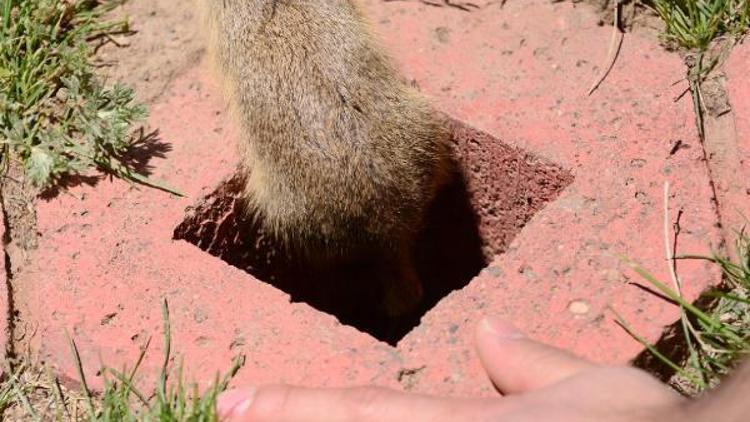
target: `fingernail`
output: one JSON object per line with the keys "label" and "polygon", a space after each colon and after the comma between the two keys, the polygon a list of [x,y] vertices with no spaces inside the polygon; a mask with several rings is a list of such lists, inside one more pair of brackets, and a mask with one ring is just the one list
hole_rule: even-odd
{"label": "fingernail", "polygon": [[230,420],[244,416],[251,406],[255,397],[255,388],[246,388],[241,390],[232,390],[222,393],[217,400],[217,412],[222,420]]}
{"label": "fingernail", "polygon": [[508,321],[497,317],[490,316],[483,318],[479,327],[496,337],[503,339],[521,339],[526,337],[521,331]]}

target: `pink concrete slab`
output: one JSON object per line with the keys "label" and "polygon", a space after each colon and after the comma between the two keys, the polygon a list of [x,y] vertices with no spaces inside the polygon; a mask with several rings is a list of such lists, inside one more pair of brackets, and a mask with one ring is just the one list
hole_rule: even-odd
{"label": "pink concrete slab", "polygon": [[[103,362],[118,367],[132,362],[149,336],[155,337],[143,373],[156,375],[161,351],[161,297],[169,298],[175,351],[184,352],[186,367],[202,382],[212,381],[216,371],[228,369],[232,356],[245,352],[248,361],[242,379],[254,382],[306,382],[313,379],[322,384],[364,383],[399,370],[397,352],[303,304],[290,304],[288,296],[188,244],[172,240],[172,232],[185,216],[185,209],[194,199],[177,198],[156,190],[132,187],[118,180],[80,188],[39,205],[39,230],[43,235],[33,265],[20,275],[24,289],[18,293],[25,320],[39,325],[38,335],[32,339],[34,348],[65,375],[76,377],[65,334],[66,328],[78,342],[84,366],[91,379]],[[170,99],[153,108],[151,121],[161,128],[160,137],[174,147],[164,160],[156,160],[154,178],[164,179],[193,198],[206,193],[234,169],[232,137],[226,133],[222,106],[197,69],[175,83]],[[358,362],[361,356],[368,356],[368,362]]]}
{"label": "pink concrete slab", "polygon": [[750,80],[747,75],[750,68],[750,42],[746,42],[737,46],[732,52],[725,67],[727,75],[727,88],[730,104],[732,108],[735,122],[737,147],[739,154],[739,160],[741,168],[741,174],[734,175],[734,180],[741,185],[732,203],[727,204],[726,212],[738,224],[747,224],[747,219],[750,215]]}
{"label": "pink concrete slab", "polygon": [[[626,362],[642,349],[614,323],[609,307],[616,309],[644,336],[653,340],[677,317],[677,309],[634,285],[643,281],[619,262],[618,256],[627,254],[667,281],[663,242],[662,185],[671,182],[670,209],[673,221],[681,209],[679,252],[705,253],[719,241],[707,175],[688,100],[672,101],[683,87],[671,85],[685,74],[679,58],[664,51],[655,40],[628,35],[614,71],[592,97],[585,94],[607,52],[609,29],[597,26],[597,17],[587,8],[539,0],[508,2],[504,8],[494,2],[474,13],[413,3],[366,0],[365,5],[404,72],[447,113],[504,141],[571,170],[575,180],[560,196],[535,215],[506,251],[466,287],[445,297],[395,349],[303,304],[291,304],[287,295],[183,241],[172,241],[172,232],[185,217],[185,208],[214,190],[234,169],[232,134],[213,85],[199,67],[177,80],[167,98],[154,108],[150,122],[174,149],[153,163],[155,176],[186,192],[190,198],[176,198],[154,190],[135,189],[118,180],[78,189],[39,205],[40,245],[32,265],[19,275],[18,307],[24,320],[39,327],[31,347],[71,378],[75,373],[65,340],[65,327],[78,339],[87,372],[92,376],[102,360],[115,368],[133,360],[149,333],[155,336],[145,370],[155,370],[159,362],[160,297],[170,298],[176,352],[184,356],[190,375],[204,382],[242,351],[249,359],[237,382],[291,382],[309,385],[340,385],[372,382],[429,392],[452,394],[491,394],[492,388],[482,374],[472,348],[472,330],[481,314],[503,314],[535,337],[603,362]],[[705,263],[684,262],[679,267],[689,299],[719,277]],[[690,147],[669,153],[678,139]]]}
{"label": "pink concrete slab", "polygon": [[[4,243],[0,245],[0,271],[0,352],[5,357],[6,353],[11,351],[9,347],[11,344],[9,340],[11,335],[10,322],[13,317],[10,306],[9,281],[7,278],[7,272],[5,254],[5,246]],[[5,239],[5,225],[0,223],[0,238]],[[0,215],[4,218],[2,210],[0,210]],[[0,372],[4,371],[3,367]]]}
{"label": "pink concrete slab", "polygon": [[[377,2],[369,2],[371,12],[378,16],[379,32],[385,36],[409,76],[452,115],[507,141],[573,169],[575,181],[559,198],[538,214],[514,241],[511,248],[466,288],[444,299],[399,346],[413,367],[426,360],[431,361],[415,383],[415,388],[451,393],[470,393],[482,387],[475,381],[482,376],[472,351],[472,330],[480,314],[495,313],[508,317],[535,337],[603,362],[624,362],[643,349],[613,321],[612,307],[624,316],[640,333],[653,340],[678,316],[675,309],[630,283],[644,283],[617,260],[621,254],[637,260],[663,280],[668,281],[663,238],[663,183],[672,183],[670,206],[673,220],[681,209],[679,251],[708,253],[719,241],[707,174],[689,100],[673,101],[684,87],[671,85],[685,75],[680,58],[664,51],[655,40],[628,34],[614,70],[592,97],[585,94],[606,58],[610,29],[598,26],[591,9],[568,4],[530,1],[491,5],[478,14],[450,13],[440,9],[396,3],[390,9]],[[718,281],[717,273],[702,263],[687,262],[679,266],[687,297],[693,297],[710,282]],[[678,139],[690,147],[669,153]]]}

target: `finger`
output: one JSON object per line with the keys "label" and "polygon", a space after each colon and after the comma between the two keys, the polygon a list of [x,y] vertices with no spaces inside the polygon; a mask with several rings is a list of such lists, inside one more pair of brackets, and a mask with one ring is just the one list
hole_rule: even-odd
{"label": "finger", "polygon": [[226,391],[220,394],[217,399],[217,412],[221,420],[232,420],[240,417],[246,413],[250,407],[255,397],[256,390],[253,388],[241,389],[243,390],[238,389]]}
{"label": "finger", "polygon": [[407,420],[411,422],[434,421],[477,420],[480,413],[489,409],[489,402],[481,399],[460,401],[456,399],[443,398],[403,393],[388,389],[373,387],[362,387],[347,389],[317,389],[286,386],[270,386],[252,390],[231,391],[222,394],[218,399],[217,408],[222,421],[240,422],[251,421],[338,422],[351,421],[374,422],[402,421]]}
{"label": "finger", "polygon": [[495,386],[504,394],[515,394],[537,389],[560,381],[585,370],[595,367],[594,364],[559,349],[529,339],[511,324],[501,319],[488,317],[482,320],[477,328],[476,339],[478,353],[484,367]]}

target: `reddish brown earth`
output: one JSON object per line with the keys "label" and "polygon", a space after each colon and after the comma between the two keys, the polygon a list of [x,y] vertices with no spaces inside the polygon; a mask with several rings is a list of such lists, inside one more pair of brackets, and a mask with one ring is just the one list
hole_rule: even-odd
{"label": "reddish brown earth", "polygon": [[[228,118],[215,81],[200,57],[201,48],[191,30],[199,29],[182,2],[134,0],[127,6],[137,33],[126,40],[132,47],[106,51],[106,58],[121,62],[112,74],[134,84],[153,107],[149,125],[171,149],[150,162],[154,176],[187,193],[187,199],[113,180],[76,188],[38,204],[39,247],[13,278],[17,326],[35,334],[24,339],[30,348],[65,376],[76,378],[65,335],[66,328],[77,339],[87,373],[92,381],[101,363],[117,367],[133,361],[150,334],[155,337],[144,371],[154,371],[160,365],[160,300],[170,300],[175,353],[186,361],[189,375],[204,383],[229,365],[234,354],[245,353],[248,362],[238,375],[237,383],[289,382],[310,385],[344,385],[372,383],[441,394],[491,394],[493,389],[482,373],[472,347],[472,329],[483,314],[505,315],[532,336],[601,362],[626,362],[643,349],[614,322],[613,308],[625,317],[640,334],[653,341],[677,318],[677,309],[638,286],[644,282],[618,260],[622,255],[634,258],[667,282],[663,227],[663,182],[671,183],[670,222],[679,217],[678,253],[705,253],[722,243],[711,186],[689,98],[673,101],[686,86],[672,84],[686,73],[680,58],[662,49],[651,35],[628,34],[615,68],[593,96],[585,95],[606,57],[610,31],[589,6],[540,0],[488,2],[472,12],[414,2],[364,1],[375,27],[403,71],[445,113],[460,122],[454,136],[466,179],[434,212],[435,219],[423,245],[448,245],[425,250],[426,261],[448,269],[465,265],[466,272],[433,289],[432,307],[394,347],[369,335],[387,323],[378,317],[345,314],[356,294],[337,298],[322,293],[333,291],[287,276],[283,282],[241,253],[248,240],[231,236],[232,228],[242,226],[232,211],[236,132]],[[744,76],[749,52],[745,45],[731,58],[727,70],[730,94],[743,156],[748,157],[748,86]],[[706,263],[684,262],[678,267],[689,299],[720,278]],[[268,251],[258,235],[247,252],[259,256]],[[481,252],[490,253],[487,266],[474,278],[469,273],[483,266]],[[340,320],[361,326],[355,328],[318,309],[335,312],[344,308]],[[467,230],[450,231],[455,221]]]}

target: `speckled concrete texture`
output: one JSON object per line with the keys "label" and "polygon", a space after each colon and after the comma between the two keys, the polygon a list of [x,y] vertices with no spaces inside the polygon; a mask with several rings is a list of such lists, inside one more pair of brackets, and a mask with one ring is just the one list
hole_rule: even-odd
{"label": "speckled concrete texture", "polygon": [[[10,286],[7,277],[8,272],[6,266],[5,249],[5,242],[0,244],[0,353],[7,353],[12,351],[10,348],[11,344],[9,340],[11,335],[10,323],[12,318],[11,299],[9,290]],[[5,228],[4,224],[0,224],[0,238],[5,240]],[[0,217],[4,218],[3,211],[0,209]],[[0,373],[6,369],[0,368]]]}
{"label": "speckled concrete texture", "polygon": [[[209,194],[235,172],[234,135],[215,85],[202,65],[180,76],[153,110],[150,123],[173,149],[152,162],[154,176],[186,192],[186,199],[112,180],[75,189],[39,205],[40,246],[18,279],[17,305],[25,322],[37,327],[29,345],[62,373],[74,379],[75,372],[64,334],[66,327],[77,340],[86,370],[92,380],[102,361],[116,368],[133,361],[150,334],[155,337],[143,372],[153,371],[160,363],[160,299],[165,296],[171,302],[174,351],[184,358],[189,376],[205,382],[230,364],[233,355],[244,352],[248,361],[237,377],[237,383],[289,382],[314,386],[374,383],[425,392],[460,395],[494,393],[481,370],[472,347],[472,331],[481,314],[503,315],[535,337],[601,362],[626,362],[642,349],[615,322],[610,308],[617,310],[640,333],[653,341],[678,315],[676,308],[639,287],[644,282],[620,262],[620,255],[635,259],[663,280],[668,278],[663,232],[663,183],[671,182],[670,222],[679,217],[678,253],[705,253],[720,243],[710,185],[688,98],[673,101],[684,87],[672,85],[685,75],[680,58],[663,50],[654,39],[628,35],[614,70],[593,96],[585,95],[607,53],[610,29],[597,26],[598,19],[588,7],[538,0],[491,3],[472,13],[414,3],[365,0],[375,27],[403,71],[446,114],[489,135],[484,142],[501,142],[558,166],[571,174],[573,182],[531,218],[505,249],[471,283],[440,300],[394,348],[303,303],[291,303],[287,294],[191,244],[171,237],[188,213],[184,210]],[[720,277],[705,262],[680,262],[679,269],[689,299]],[[686,147],[673,150],[678,140]]]}
{"label": "speckled concrete texture", "polygon": [[[689,99],[673,102],[684,86],[672,86],[685,75],[681,59],[662,50],[656,40],[627,34],[618,62],[607,79],[592,96],[585,95],[607,55],[610,28],[596,26],[597,19],[587,7],[532,1],[490,5],[480,13],[462,14],[429,7],[397,6],[399,14],[370,1],[380,30],[408,74],[450,114],[515,145],[552,160],[573,171],[575,181],[562,195],[533,218],[507,251],[466,288],[444,299],[400,345],[409,365],[418,367],[421,361],[439,362],[422,370],[414,388],[465,394],[479,388],[475,380],[482,376],[472,351],[472,329],[481,314],[496,313],[507,317],[536,337],[602,362],[625,362],[642,348],[614,323],[611,306],[648,339],[658,338],[663,326],[676,320],[676,309],[636,286],[644,281],[619,263],[619,255],[634,258],[660,278],[668,280],[663,237],[663,183],[671,182],[670,212],[673,221],[681,209],[678,252],[706,252],[720,243],[709,183]],[[718,276],[703,263],[687,262],[678,267],[690,298]],[[677,140],[688,146],[671,154]]]}
{"label": "speckled concrete texture", "polygon": [[742,154],[740,158],[744,166],[746,171],[750,171],[750,96],[746,95],[750,90],[750,80],[747,76],[748,69],[750,66],[750,40],[746,40],[734,48],[727,62],[726,69],[728,80],[728,90],[737,128],[739,143],[742,149]]}
{"label": "speckled concrete texture", "polygon": [[735,198],[726,205],[726,212],[730,218],[738,224],[747,224],[747,218],[750,218],[750,80],[747,73],[750,68],[750,41],[746,41],[734,48],[724,68],[727,75],[727,92],[733,115],[736,135],[735,139],[740,167],[738,173],[732,176],[738,184],[738,188],[735,194]]}

